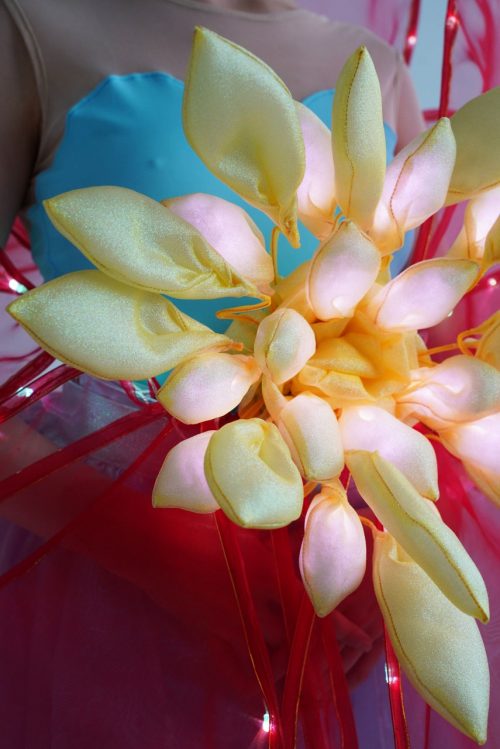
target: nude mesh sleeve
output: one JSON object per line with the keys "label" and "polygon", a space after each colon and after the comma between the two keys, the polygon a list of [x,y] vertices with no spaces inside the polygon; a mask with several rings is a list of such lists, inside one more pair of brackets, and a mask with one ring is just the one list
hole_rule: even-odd
{"label": "nude mesh sleeve", "polygon": [[41,121],[40,99],[32,59],[18,26],[7,3],[0,0],[0,89],[1,95],[0,118],[0,247],[5,243],[16,215],[23,205],[35,164]]}

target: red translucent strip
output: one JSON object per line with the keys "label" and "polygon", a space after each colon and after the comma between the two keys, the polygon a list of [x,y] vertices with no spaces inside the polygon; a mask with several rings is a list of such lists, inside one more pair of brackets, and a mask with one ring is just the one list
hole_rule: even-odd
{"label": "red translucent strip", "polygon": [[48,368],[54,361],[54,357],[40,349],[36,349],[39,353],[27,364],[19,370],[0,386],[0,406],[9,398],[17,392],[31,383],[34,379]]}
{"label": "red translucent strip", "polygon": [[18,472],[0,481],[0,502],[46,477],[52,473],[89,454],[106,446],[117,439],[163,416],[166,417],[166,412],[160,404],[156,403],[146,406],[140,410],[127,415],[33,463]]}
{"label": "red translucent strip", "polygon": [[23,248],[28,249],[30,248],[30,241],[29,236],[26,229],[23,224],[20,218],[16,218],[11,231],[11,235]]}
{"label": "red translucent strip", "polygon": [[28,407],[67,382],[81,375],[81,371],[65,365],[60,366],[44,374],[34,381],[33,381],[9,398],[4,401],[0,406],[0,424],[18,414]]}
{"label": "red translucent strip", "polygon": [[408,24],[406,32],[405,44],[403,54],[406,65],[410,64],[417,40],[419,19],[421,6],[421,0],[412,0]]}
{"label": "red translucent strip", "polygon": [[251,592],[241,551],[232,522],[221,512],[215,512],[214,518],[238,608],[251,663],[269,716],[269,749],[284,749],[279,706],[272,667],[268,651]]}
{"label": "red translucent strip", "polygon": [[441,84],[439,108],[438,117],[442,117],[447,116],[450,96],[450,89],[452,73],[452,52],[459,26],[459,21],[456,4],[456,0],[448,0],[445,22],[444,39],[444,45]]}
{"label": "red translucent strip", "polygon": [[299,705],[304,673],[308,656],[311,637],[316,617],[312,606],[307,595],[304,590],[296,622],[294,634],[292,639],[284,689],[282,715],[284,739],[284,749],[294,749],[296,745],[296,739]]}
{"label": "red translucent strip", "polygon": [[386,679],[388,687],[393,728],[395,749],[410,749],[410,745],[403,702],[401,676],[399,663],[393,649],[387,630],[385,630],[386,672]]}
{"label": "red translucent strip", "polygon": [[[77,515],[59,531],[27,557],[0,576],[0,590],[4,587],[26,574],[61,543],[65,537],[78,530],[95,510],[97,506],[116,494],[149,456],[150,452],[160,443],[172,428],[170,423],[148,446],[122,475],[114,483],[111,489],[98,497],[84,510]],[[23,471],[22,475],[31,468],[38,466],[38,479],[30,473],[31,483],[68,464],[85,453],[78,454],[78,450],[69,449],[81,444],[82,440],[57,453],[39,461]],[[132,431],[133,427],[130,422],[124,423],[125,418],[120,420],[120,430],[116,426],[118,421],[104,429],[109,429],[107,440],[101,443],[106,444],[119,437]],[[20,474],[16,474],[0,483],[0,501],[12,495],[11,486],[17,491],[15,487],[15,480]],[[147,414],[133,414],[129,416],[141,417],[135,427],[138,428],[151,421],[159,418],[163,415],[156,412]],[[89,452],[95,449],[95,433],[86,439],[94,438],[94,447],[85,451]],[[115,427],[114,432],[110,427]],[[3,493],[8,490],[8,494]]]}
{"label": "red translucent strip", "polygon": [[[328,740],[324,735],[321,724],[316,715],[311,715],[310,711],[301,706],[302,691],[310,695],[317,686],[318,678],[308,658],[309,643],[298,644],[297,638],[300,632],[307,634],[303,629],[297,628],[297,622],[303,602],[304,591],[301,579],[297,575],[289,527],[273,530],[271,536],[272,550],[288,648],[288,660],[289,666],[286,678],[286,686],[282,704],[282,710],[285,739],[288,743],[295,740],[298,708],[307,745],[319,749],[329,749]],[[290,668],[292,660],[292,649],[298,658],[297,662]],[[304,504],[303,517],[306,513],[307,499]],[[299,647],[304,647],[301,655]],[[312,626],[308,639],[312,631]],[[300,674],[300,678],[295,678]]]}
{"label": "red translucent strip", "polygon": [[[13,279],[21,286],[28,290],[32,290],[35,286],[17,267],[10,258],[8,254],[3,249],[0,253],[0,264],[10,276]],[[21,293],[11,289],[11,293]]]}
{"label": "red translucent strip", "polygon": [[[445,19],[444,40],[444,46],[441,77],[440,100],[437,119],[448,115],[449,100],[452,75],[452,53],[459,25],[456,4],[456,0],[448,0],[447,10]],[[437,241],[433,242],[432,254],[430,244],[431,233],[434,223],[434,217],[430,217],[420,228],[412,258],[413,263],[419,262],[434,254],[438,250]],[[446,226],[451,219],[454,206],[447,209],[441,217],[434,236],[443,237]]]}
{"label": "red translucent strip", "polygon": [[337,639],[328,618],[320,620],[323,644],[328,663],[332,695],[341,734],[341,749],[358,749],[358,741],[354,716],[347,682]]}

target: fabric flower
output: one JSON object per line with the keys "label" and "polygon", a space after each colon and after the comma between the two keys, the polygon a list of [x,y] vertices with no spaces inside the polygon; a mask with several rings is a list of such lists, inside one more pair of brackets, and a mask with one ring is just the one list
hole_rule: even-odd
{"label": "fabric flower", "polygon": [[[22,295],[8,310],[40,344],[58,358],[99,377],[125,379],[150,377],[172,370],[156,397],[177,420],[192,425],[231,414],[225,424],[180,442],[166,457],[153,492],[154,505],[210,513],[221,509],[236,525],[271,530],[298,520],[303,512],[304,482],[314,482],[320,488],[307,509],[300,564],[304,585],[319,616],[325,616],[362,581],[366,551],[361,522],[338,478],[346,466],[358,489],[385,529],[375,540],[374,582],[380,606],[401,663],[424,698],[449,721],[479,742],[485,739],[488,697],[487,668],[482,641],[473,618],[488,621],[488,596],[479,570],[433,504],[438,499],[437,462],[430,440],[412,427],[420,420],[461,460],[482,489],[499,502],[499,478],[493,446],[499,430],[498,319],[457,339],[456,354],[438,364],[418,333],[443,321],[491,263],[498,259],[499,236],[495,186],[500,182],[500,160],[489,156],[488,143],[500,111],[500,88],[469,103],[450,120],[443,118],[403,149],[386,169],[380,86],[368,50],[361,48],[348,59],[337,83],[331,132],[305,107],[294,102],[284,83],[260,60],[210,31],[196,30],[184,101],[184,128],[193,149],[216,176],[275,222],[269,254],[264,239],[244,210],[213,196],[195,194],[158,202],[121,187],[98,187],[72,191],[47,201],[46,209],[54,225],[99,268],[71,274]],[[447,257],[419,262],[390,280],[390,260],[406,235],[444,205],[470,198],[464,230]],[[223,336],[183,314],[166,297],[177,299],[247,298],[244,304],[219,314],[232,322]],[[297,247],[300,241],[299,219],[320,239],[314,256],[284,280],[276,276],[278,231]]]}

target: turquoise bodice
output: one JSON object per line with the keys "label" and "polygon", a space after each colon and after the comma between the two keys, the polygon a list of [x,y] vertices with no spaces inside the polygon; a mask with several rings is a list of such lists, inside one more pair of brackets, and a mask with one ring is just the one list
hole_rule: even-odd
{"label": "turquoise bodice", "polygon": [[[183,133],[181,113],[184,83],[163,71],[122,76],[111,75],[68,112],[64,135],[50,167],[38,175],[35,182],[35,203],[29,211],[33,254],[46,281],[67,272],[91,267],[89,261],[52,227],[42,205],[42,200],[72,189],[102,185],[112,185],[128,187],[158,200],[195,192],[210,193],[230,200],[244,207],[269,240],[272,227],[271,221],[259,211],[249,206],[229,188],[212,175],[190,147]],[[279,270],[284,276],[312,255],[318,241],[301,226],[302,247],[293,251],[282,237],[280,241]],[[185,312],[220,330],[228,324],[215,319],[214,312],[224,306],[224,300],[203,302],[176,300],[176,304]],[[334,92],[329,89],[309,95],[303,102],[329,126]],[[396,140],[395,132],[385,126],[388,160],[393,156]],[[403,247],[395,261],[396,271],[405,263],[407,253]],[[226,306],[233,306],[235,302],[231,299]]]}

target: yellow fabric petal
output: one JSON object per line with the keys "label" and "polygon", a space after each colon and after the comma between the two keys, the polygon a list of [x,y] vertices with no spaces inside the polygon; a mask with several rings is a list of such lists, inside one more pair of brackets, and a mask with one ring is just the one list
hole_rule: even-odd
{"label": "yellow fabric petal", "polygon": [[500,465],[499,454],[500,432],[500,411],[481,419],[454,426],[440,432],[440,436],[446,448],[463,462],[467,470],[473,479],[486,494],[495,502],[500,505]]}
{"label": "yellow fabric petal", "polygon": [[83,371],[105,379],[142,379],[157,375],[174,367],[187,357],[206,349],[226,348],[231,341],[226,336],[213,333],[210,329],[182,313],[164,297],[127,286],[97,271],[91,270],[67,274],[22,295],[9,306],[8,311],[43,348],[59,359]]}
{"label": "yellow fabric petal", "polygon": [[457,154],[455,166],[450,183],[446,203],[450,205],[472,197],[500,183],[500,87],[497,87],[471,100],[455,113],[451,119],[451,123],[457,146]]}
{"label": "yellow fabric petal", "polygon": [[344,464],[343,451],[337,419],[330,405],[320,398],[312,394],[304,393],[290,400],[284,407],[279,415],[278,427],[302,476],[309,480],[321,481],[334,478],[340,474]]}
{"label": "yellow fabric petal", "polygon": [[262,379],[262,396],[267,410],[274,421],[278,420],[282,410],[287,404],[289,399],[282,393],[280,388],[274,383],[270,377],[264,375]]}
{"label": "yellow fabric petal", "polygon": [[299,313],[292,309],[283,308],[277,310],[262,321],[259,325],[255,339],[254,350],[255,359],[264,373],[270,376],[276,384],[280,384],[290,379],[299,372],[308,360],[315,353],[316,343],[314,333],[311,327]]}
{"label": "yellow fabric petal", "polygon": [[411,414],[432,428],[443,429],[462,422],[476,419],[494,412],[500,409],[500,371],[479,359],[463,355],[450,357],[436,366],[414,371],[415,383],[405,392],[397,397],[398,408],[403,408],[402,414]]}
{"label": "yellow fabric petal", "polygon": [[312,360],[311,365],[347,374],[352,374],[364,378],[374,378],[377,374],[377,370],[370,358],[364,356],[350,340],[348,336],[326,339],[320,343]]}
{"label": "yellow fabric petal", "polygon": [[486,191],[468,202],[464,216],[464,226],[448,253],[449,257],[462,257],[482,261],[486,237],[500,213],[500,186],[497,187]]}
{"label": "yellow fabric petal", "polygon": [[339,204],[344,214],[366,231],[370,228],[375,210],[382,192],[385,174],[386,149],[380,86],[376,71],[371,58],[366,48],[361,46],[346,62],[337,81],[332,120],[333,153],[335,168],[335,193]]}
{"label": "yellow fabric petal", "polygon": [[294,246],[298,246],[296,191],[302,181],[305,165],[304,147],[299,120],[291,94],[279,77],[263,62],[241,47],[206,29],[196,28],[192,53],[186,84],[183,111],[185,133],[192,147],[212,172],[249,202],[267,213],[278,225]]}
{"label": "yellow fabric petal", "polygon": [[45,201],[44,205],[51,221],[59,232],[80,249],[83,254],[102,271],[120,281],[150,292],[164,293],[175,298],[188,299],[213,299],[222,297],[261,296],[251,282],[244,279],[213,249],[196,229],[160,203],[132,190],[120,187],[93,187],[71,191]]}
{"label": "yellow fabric petal", "polygon": [[339,485],[325,488],[314,498],[306,517],[303,543],[300,550],[299,564],[304,585],[318,616],[324,617],[336,608],[339,603],[358,587],[364,576],[366,564],[366,545],[362,524],[356,512],[349,504],[343,487]]}
{"label": "yellow fabric petal", "polygon": [[426,132],[419,135],[401,151],[397,155],[388,167],[382,195],[376,211],[370,235],[383,253],[389,253],[403,245],[405,232],[421,224],[441,208],[445,200],[455,161],[456,151],[455,139],[448,118],[442,118]]}
{"label": "yellow fabric petal", "polygon": [[334,223],[333,216],[336,205],[334,194],[335,182],[330,130],[323,123],[309,108],[296,101],[296,105],[305,146],[305,173],[297,192],[298,208],[299,217],[303,224],[318,238],[322,240],[326,239],[332,231]]}
{"label": "yellow fabric petal", "polygon": [[198,513],[211,513],[217,511],[219,507],[208,486],[204,472],[204,460],[207,446],[215,430],[211,430],[196,435],[181,442],[171,449],[162,465],[154,486],[152,498],[153,506],[157,508],[178,508]]}
{"label": "yellow fabric petal", "polygon": [[377,325],[384,329],[402,332],[427,328],[435,325],[443,320],[460,300],[477,277],[479,270],[478,264],[470,260],[438,258],[418,263],[409,267],[380,290],[370,301],[368,310]]}
{"label": "yellow fabric petal", "polygon": [[271,257],[266,250],[264,237],[250,217],[241,207],[219,197],[199,193],[161,201],[169,210],[196,228],[212,248],[242,277],[249,280],[259,288],[264,287],[267,293],[269,284],[274,280],[274,271]]}
{"label": "yellow fabric petal", "polygon": [[262,373],[252,357],[212,352],[208,352],[189,359],[176,367],[157,394],[157,398],[167,411],[183,423],[195,424],[226,415],[239,404],[249,389],[259,378]]}
{"label": "yellow fabric petal", "polygon": [[373,569],[374,589],[397,657],[405,673],[415,688],[429,705],[454,726],[481,745],[486,741],[489,700],[489,673],[487,657],[478,627],[474,619],[461,612],[447,599],[419,566],[399,548],[389,534],[378,533],[375,540]]}
{"label": "yellow fabric petal", "polygon": [[380,267],[380,255],[374,244],[350,221],[344,221],[332,237],[323,244],[316,253],[311,263],[306,287],[308,300],[317,317],[321,320],[351,316],[356,306],[371,287],[377,277]]}
{"label": "yellow fabric petal", "polygon": [[307,299],[306,288],[305,288],[311,260],[303,263],[288,276],[279,279],[275,287],[275,295],[274,300],[278,308],[284,307],[296,310],[310,323],[315,321],[316,317]]}
{"label": "yellow fabric petal", "polygon": [[232,521],[241,526],[255,528],[273,528],[282,527],[297,519],[300,515],[303,501],[303,487],[301,477],[277,428],[272,424],[259,419],[233,421],[215,432],[210,441],[205,459],[205,472],[209,486],[222,509]]}
{"label": "yellow fabric petal", "polygon": [[436,455],[430,442],[421,434],[384,410],[376,406],[364,405],[343,409],[339,424],[345,451],[361,450],[371,452],[377,451],[381,456],[399,469],[412,484],[419,493],[433,501],[439,497],[438,477]]}
{"label": "yellow fabric petal", "polygon": [[370,403],[373,399],[365,388],[361,379],[358,375],[347,374],[315,366],[311,363],[306,365],[294,379],[292,383],[292,393],[298,394],[306,390],[326,398],[334,409],[340,408],[351,405],[353,401]]}
{"label": "yellow fabric petal", "polygon": [[422,497],[404,475],[394,466],[378,454],[361,451],[348,451],[346,455],[346,462],[360,493],[384,526],[412,558],[419,564],[453,603],[464,612],[478,618],[485,623],[489,617],[488,596],[481,574],[455,534],[444,524],[432,503]]}

